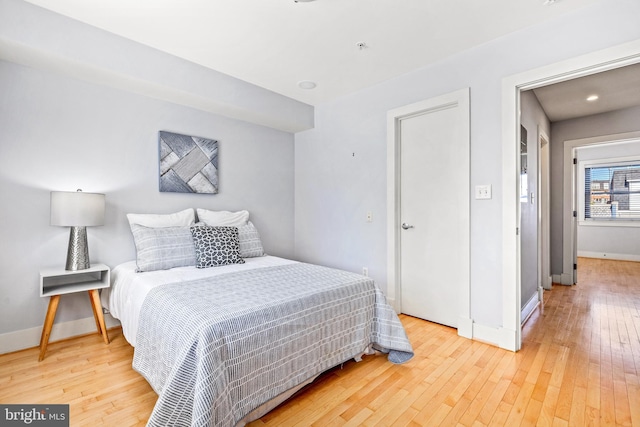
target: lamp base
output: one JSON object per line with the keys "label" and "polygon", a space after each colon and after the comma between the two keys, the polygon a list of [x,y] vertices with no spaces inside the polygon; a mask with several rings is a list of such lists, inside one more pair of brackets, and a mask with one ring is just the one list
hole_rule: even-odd
{"label": "lamp base", "polygon": [[70,228],[70,232],[68,249],[65,269],[72,271],[88,269],[90,266],[87,237],[86,231],[86,227],[82,226],[75,226]]}

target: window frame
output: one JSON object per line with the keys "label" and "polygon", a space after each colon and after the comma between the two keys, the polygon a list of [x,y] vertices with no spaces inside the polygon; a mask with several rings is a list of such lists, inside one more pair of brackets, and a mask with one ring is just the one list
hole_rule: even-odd
{"label": "window frame", "polygon": [[640,227],[640,218],[635,218],[615,219],[599,217],[591,218],[585,218],[585,179],[586,175],[585,168],[593,168],[612,167],[640,165],[640,156],[630,156],[628,157],[622,157],[602,159],[595,159],[579,161],[578,166],[577,189],[576,187],[577,198],[578,224],[582,226],[606,226],[629,227]]}

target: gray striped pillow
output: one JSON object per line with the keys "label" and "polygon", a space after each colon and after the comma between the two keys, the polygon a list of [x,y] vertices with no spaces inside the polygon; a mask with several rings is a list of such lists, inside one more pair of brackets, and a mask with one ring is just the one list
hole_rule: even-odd
{"label": "gray striped pillow", "polygon": [[192,235],[189,227],[171,227],[153,228],[147,227],[137,224],[131,224],[131,228],[137,253],[136,259],[137,267],[136,271],[141,272],[170,269],[175,267],[192,266],[196,265],[196,257],[195,248]]}
{"label": "gray striped pillow", "polygon": [[258,257],[265,255],[259,234],[254,225],[249,221],[246,225],[238,227],[240,256],[243,258]]}

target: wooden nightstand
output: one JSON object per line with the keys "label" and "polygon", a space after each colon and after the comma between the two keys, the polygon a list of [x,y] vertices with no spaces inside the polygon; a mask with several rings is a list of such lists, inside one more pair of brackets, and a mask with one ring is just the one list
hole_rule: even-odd
{"label": "wooden nightstand", "polygon": [[56,314],[59,301],[61,295],[84,291],[88,291],[98,332],[102,335],[106,345],[109,342],[98,290],[110,287],[110,268],[103,264],[96,264],[87,269],[74,271],[55,269],[41,270],[40,275],[40,297],[50,297],[49,303],[40,342],[39,361],[43,361]]}

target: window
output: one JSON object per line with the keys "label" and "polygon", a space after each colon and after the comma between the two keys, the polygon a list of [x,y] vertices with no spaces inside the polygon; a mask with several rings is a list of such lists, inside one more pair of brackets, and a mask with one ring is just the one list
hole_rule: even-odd
{"label": "window", "polygon": [[596,220],[619,221],[640,220],[640,161],[606,164],[593,164],[584,166],[584,220]]}

